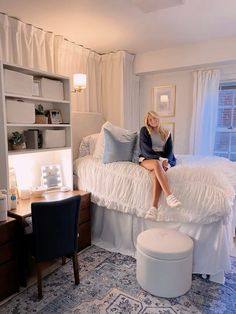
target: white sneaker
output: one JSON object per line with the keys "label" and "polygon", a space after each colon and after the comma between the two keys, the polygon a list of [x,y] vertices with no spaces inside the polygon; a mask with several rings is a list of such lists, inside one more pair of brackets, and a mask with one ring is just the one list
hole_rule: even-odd
{"label": "white sneaker", "polygon": [[176,208],[181,206],[182,205],[180,201],[172,194],[168,196],[167,195],[166,200],[168,205],[172,208]]}
{"label": "white sneaker", "polygon": [[146,219],[150,219],[155,220],[157,215],[157,208],[153,206],[147,211],[147,212],[145,216]]}

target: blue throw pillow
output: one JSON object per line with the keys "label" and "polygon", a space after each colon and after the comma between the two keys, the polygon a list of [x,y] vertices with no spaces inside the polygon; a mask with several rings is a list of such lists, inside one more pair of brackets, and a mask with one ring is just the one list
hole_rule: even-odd
{"label": "blue throw pillow", "polygon": [[133,152],[132,161],[132,162],[137,163],[139,163],[139,155],[141,154],[139,142],[139,133],[138,131],[137,136]]}
{"label": "blue throw pillow", "polygon": [[137,137],[136,133],[126,134],[123,135],[118,138],[109,130],[105,128],[104,129],[104,141],[105,147],[104,145],[103,163],[108,163],[120,161],[132,161],[133,153],[134,146],[136,142],[136,137]]}

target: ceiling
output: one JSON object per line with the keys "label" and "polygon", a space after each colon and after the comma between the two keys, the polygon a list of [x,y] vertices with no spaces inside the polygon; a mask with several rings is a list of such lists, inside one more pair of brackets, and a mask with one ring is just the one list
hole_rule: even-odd
{"label": "ceiling", "polygon": [[121,50],[126,50],[132,53],[139,53],[166,48],[189,43],[236,36],[236,0],[122,0],[10,0],[0,0],[0,12],[16,17],[27,23],[30,23],[47,31],[51,31],[79,44],[92,49],[100,53]]}

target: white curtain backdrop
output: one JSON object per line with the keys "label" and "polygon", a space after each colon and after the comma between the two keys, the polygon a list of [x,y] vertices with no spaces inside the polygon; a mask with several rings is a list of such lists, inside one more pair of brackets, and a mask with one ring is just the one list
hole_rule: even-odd
{"label": "white curtain backdrop", "polygon": [[125,54],[123,64],[123,87],[124,85],[123,92],[123,124],[125,128],[131,130],[136,131],[140,128],[139,121],[139,77],[133,74],[133,69],[134,55]]}
{"label": "white curtain backdrop", "polygon": [[54,71],[54,37],[53,33],[44,31],[29,24],[26,24],[19,20],[15,18],[9,17],[7,15],[0,13],[0,59],[5,62],[10,63],[16,64],[28,67],[36,68],[47,71],[52,72]]}
{"label": "white curtain backdrop", "polygon": [[193,103],[193,108],[191,128],[190,137],[190,153],[198,155],[213,155],[214,145],[216,124],[218,99],[219,92],[220,74],[220,70],[199,70],[194,73]]}
{"label": "white curtain backdrop", "polygon": [[123,51],[118,51],[118,52],[106,54],[102,56],[102,88],[103,110],[105,119],[119,126],[132,130],[137,130],[139,127],[139,105],[138,101],[139,91],[139,78],[133,74],[133,66],[134,56]]}
{"label": "white curtain backdrop", "polygon": [[55,36],[55,43],[54,47],[55,51],[55,73],[62,74],[71,77],[71,87],[73,83],[72,81],[74,73],[85,73],[87,76],[87,88],[80,93],[71,93],[72,107],[72,111],[89,112],[101,112],[101,67],[101,56],[97,53],[88,49],[86,49],[76,44],[66,40],[61,36]]}
{"label": "white curtain backdrop", "polygon": [[72,111],[91,112],[103,112],[104,118],[118,125],[133,129],[139,121],[138,105],[137,101],[138,97],[138,80],[133,74],[133,62],[134,56],[123,51],[101,55],[91,50],[80,46],[54,34],[25,23],[17,19],[4,14],[0,13],[0,59],[4,62],[16,64],[27,67],[53,72],[71,77],[71,82],[73,73],[83,73],[87,74],[87,87],[83,92],[79,93],[71,94],[72,106]]}

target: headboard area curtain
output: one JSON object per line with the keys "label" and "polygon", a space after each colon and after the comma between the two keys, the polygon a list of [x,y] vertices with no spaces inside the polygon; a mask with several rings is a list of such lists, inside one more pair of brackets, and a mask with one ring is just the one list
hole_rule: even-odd
{"label": "headboard area curtain", "polygon": [[48,32],[29,24],[27,24],[13,17],[0,13],[0,59],[4,62],[16,64],[22,66],[33,68],[68,76],[72,78],[74,73],[83,73],[87,74],[87,88],[81,93],[71,94],[72,106],[73,111],[90,112],[101,112],[101,60],[101,55],[95,52],[80,46],[65,39],[61,36],[56,35],[51,32]]}
{"label": "headboard area curtain", "polygon": [[[62,36],[54,34],[21,21],[15,18],[0,12],[0,59],[4,62],[16,64],[22,66],[33,68],[68,76],[72,79],[74,73],[85,73],[87,76],[87,87],[82,93],[71,93],[72,110],[76,112],[89,112],[100,113],[102,112],[105,120],[112,118],[111,121],[127,128],[135,128],[137,123],[139,123],[139,114],[138,96],[139,92],[138,80],[133,74],[133,65],[134,55],[128,53],[124,51],[119,51],[114,53],[100,54],[96,52],[69,41]],[[118,114],[118,121],[112,121],[117,119],[115,114]]]}
{"label": "headboard area curtain", "polygon": [[[72,93],[71,96],[73,106],[72,109],[73,111],[82,112],[102,112],[101,105],[102,102],[101,97],[101,55],[89,49],[86,49],[57,35],[54,40],[55,54],[55,72],[59,74],[63,74],[70,77],[72,79],[74,73],[83,73],[87,74],[87,85],[86,90],[80,93]],[[70,85],[72,86],[72,80]]]}
{"label": "headboard area curtain", "polygon": [[13,17],[9,17],[8,15],[0,13],[0,59],[4,62],[16,64],[27,67],[36,68],[40,69],[45,71],[54,72],[54,37],[53,33],[45,31],[34,26],[30,24],[27,24]]}
{"label": "headboard area curtain", "polygon": [[139,77],[133,74],[133,69],[134,55],[128,53],[124,51],[116,51],[118,52],[107,53],[102,56],[102,97],[103,101],[102,103],[104,115],[105,118],[116,125],[132,130],[139,130],[139,104],[138,100],[139,90]]}

